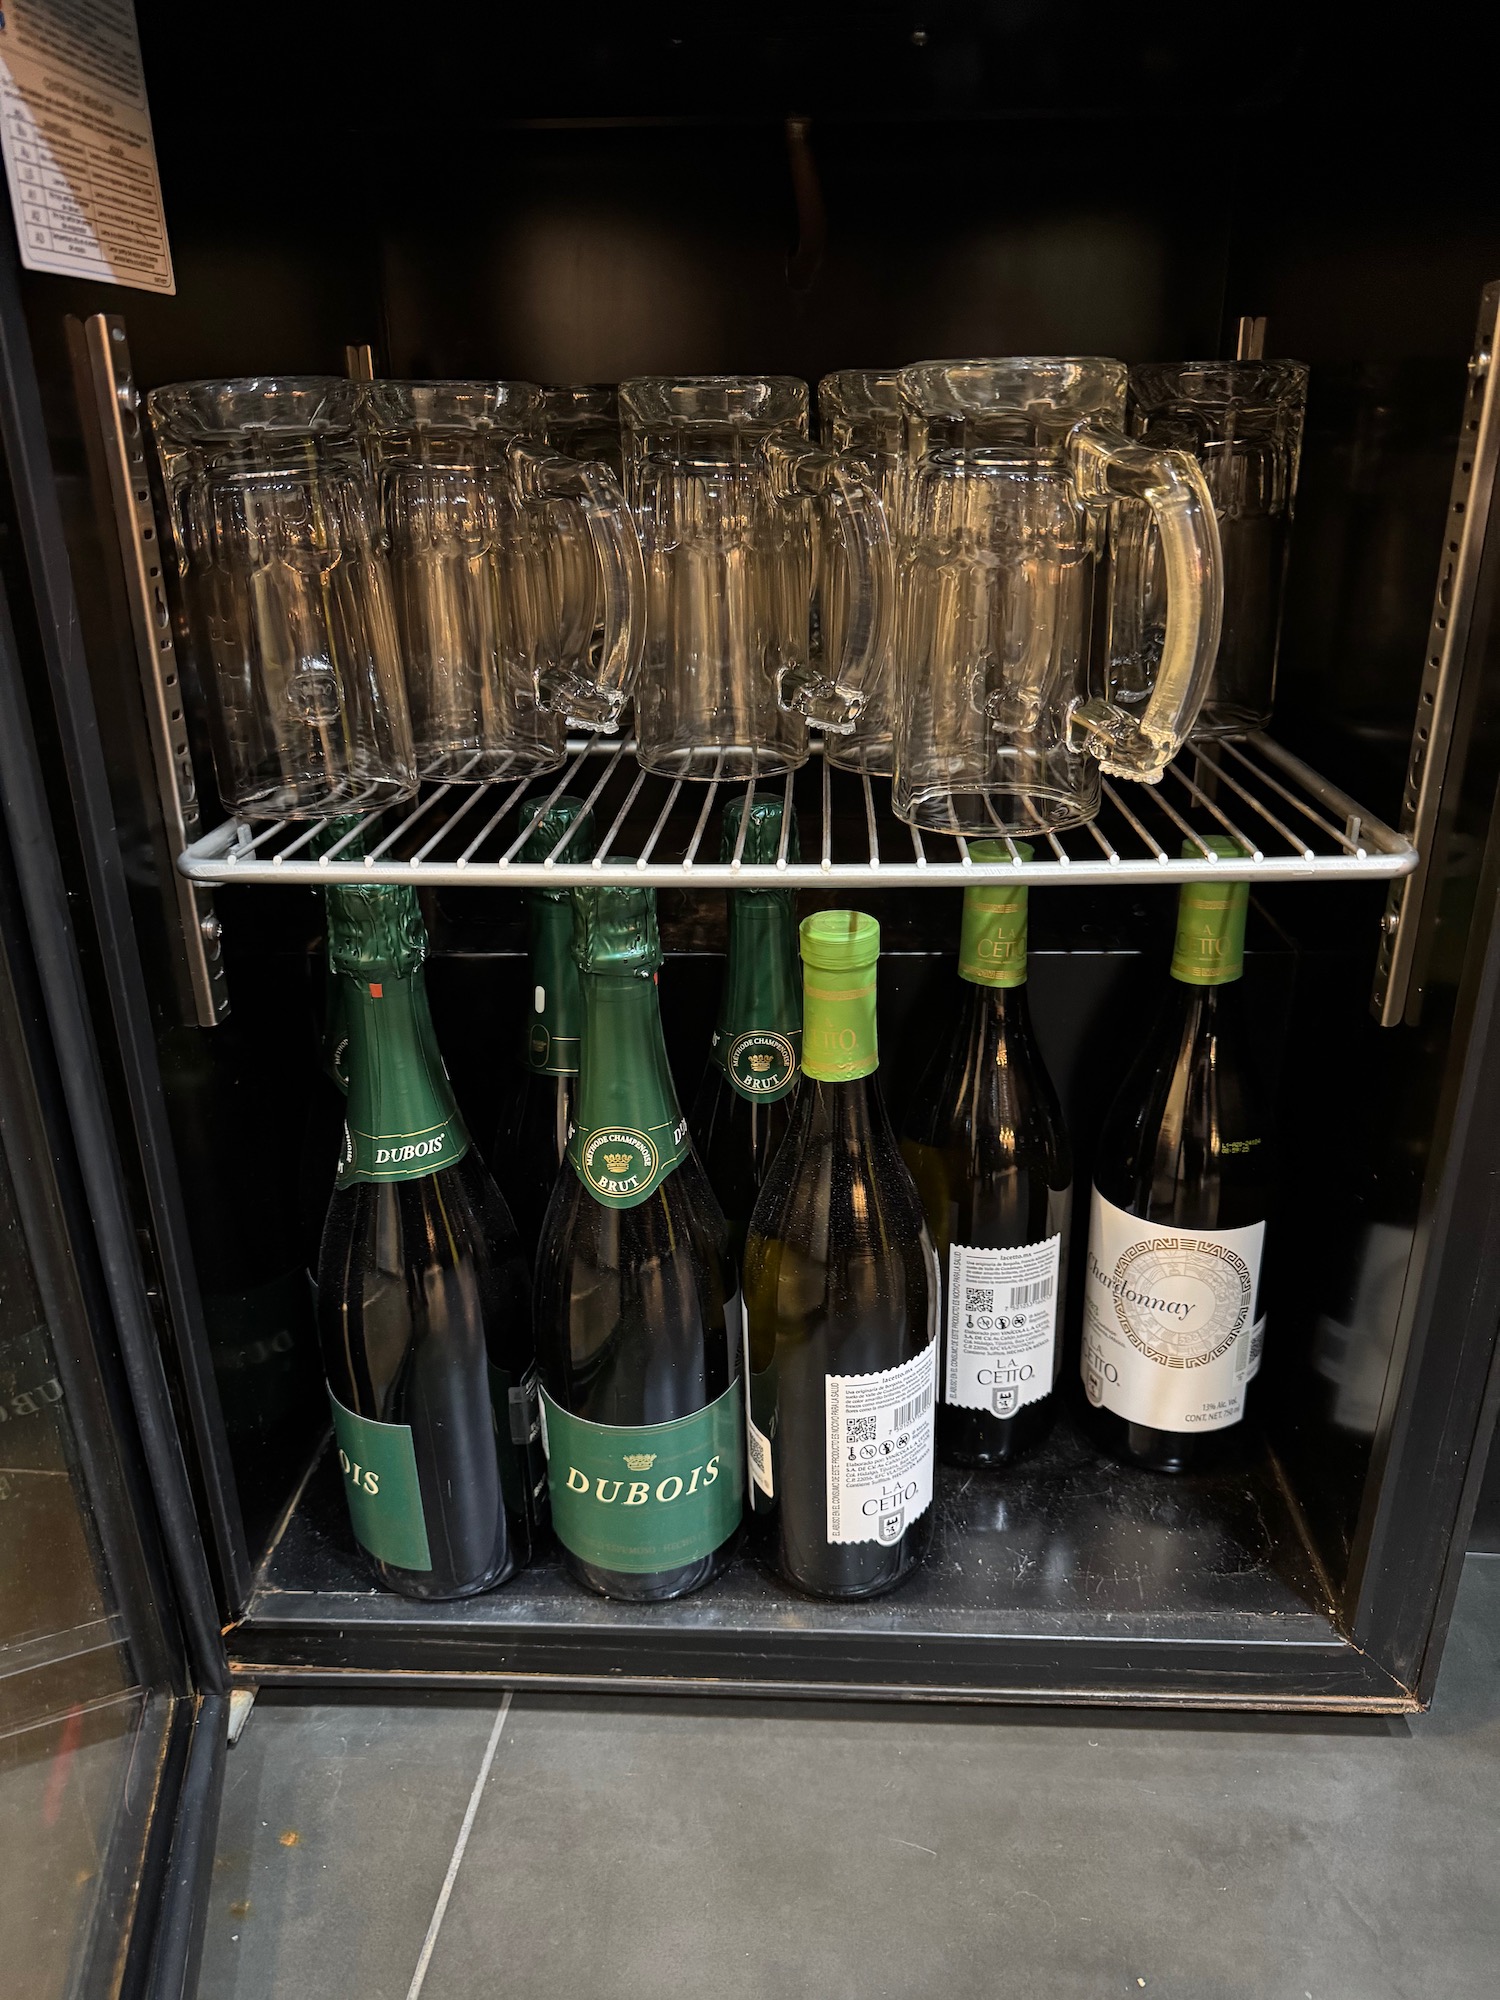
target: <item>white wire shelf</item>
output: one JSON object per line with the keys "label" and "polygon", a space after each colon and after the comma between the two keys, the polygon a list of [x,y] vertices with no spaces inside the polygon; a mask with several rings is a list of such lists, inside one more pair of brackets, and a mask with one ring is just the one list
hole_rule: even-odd
{"label": "white wire shelf", "polygon": [[[1273,740],[1261,734],[1242,741],[1190,747],[1155,786],[1105,780],[1102,810],[1089,826],[1026,835],[1035,852],[1029,861],[1006,839],[1007,859],[979,861],[964,839],[909,829],[891,813],[888,782],[833,769],[817,754],[799,773],[758,784],[781,792],[797,819],[801,859],[787,859],[787,836],[774,866],[719,860],[721,808],[753,788],[742,780],[694,784],[649,776],[637,766],[629,740],[574,738],[562,768],[543,777],[475,786],[434,784],[417,799],[366,817],[358,830],[317,852],[324,821],[277,822],[254,829],[227,821],[188,847],[177,865],[191,881],[215,884],[325,885],[342,882],[527,887],[634,881],[662,887],[954,887],[980,879],[1021,879],[1053,886],[1185,881],[1207,873],[1254,881],[1401,877],[1416,866],[1411,843]],[[571,861],[566,836],[544,861],[522,863],[515,856],[546,806],[565,793],[591,805],[599,847],[591,859]],[[1204,837],[1227,834],[1239,842],[1245,858],[1219,859]]]}

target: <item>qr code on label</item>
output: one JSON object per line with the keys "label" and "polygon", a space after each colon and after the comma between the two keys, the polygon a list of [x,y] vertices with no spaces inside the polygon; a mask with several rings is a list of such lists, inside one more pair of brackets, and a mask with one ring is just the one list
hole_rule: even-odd
{"label": "qr code on label", "polygon": [[970,1313],[989,1314],[994,1311],[994,1288],[982,1288],[966,1287],[966,1310]]}
{"label": "qr code on label", "polygon": [[846,1442],[850,1444],[865,1442],[874,1442],[876,1438],[876,1417],[872,1414],[846,1418]]}

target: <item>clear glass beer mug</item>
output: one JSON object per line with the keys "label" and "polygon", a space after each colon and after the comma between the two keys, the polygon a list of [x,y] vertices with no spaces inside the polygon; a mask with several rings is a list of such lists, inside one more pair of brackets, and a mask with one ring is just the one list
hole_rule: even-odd
{"label": "clear glass beer mug", "polygon": [[[895,551],[899,546],[899,528],[904,466],[902,412],[898,371],[853,369],[827,375],[818,384],[819,438],[825,446],[859,464],[879,492]],[[887,644],[866,675],[863,706],[848,734],[828,736],[824,752],[835,765],[889,776],[892,769],[895,617],[887,625]],[[841,648],[848,571],[835,552],[828,568],[821,608],[828,649],[836,654]]]}
{"label": "clear glass beer mug", "polygon": [[[913,825],[964,835],[1045,831],[1085,822],[1098,810],[1101,773],[1155,783],[1191,729],[1212,669],[1223,602],[1217,526],[1202,472],[1190,455],[1135,443],[1124,434],[1126,368],[1103,358],[1012,358],[924,363],[901,371],[908,484],[903,510],[894,761],[894,810]],[[1140,692],[1111,688],[1103,665],[1118,649],[1113,628],[1138,600],[1116,563],[1104,572],[1120,516],[1140,503],[1157,526],[1166,586],[1161,651],[1149,686]]]}
{"label": "clear glass beer mug", "polygon": [[577,460],[596,461],[609,467],[618,476],[623,476],[618,391],[615,384],[550,385],[542,390],[542,418],[545,440],[560,454]]}
{"label": "clear glass beer mug", "polygon": [[[553,385],[542,390],[542,426],[546,442],[563,457],[604,466],[618,479],[623,479],[622,454],[617,387],[613,384]],[[601,600],[599,571],[590,551],[580,545],[577,538],[564,535],[550,544],[560,601],[576,611],[578,630],[588,632],[587,646],[592,659],[597,660],[605,643],[606,606]]]}
{"label": "clear glass beer mug", "polygon": [[638,544],[617,479],[603,466],[564,459],[542,439],[542,390],[526,382],[381,382],[364,387],[363,420],[388,541],[419,776],[447,782],[480,783],[553,769],[563,760],[566,724],[605,731],[617,727],[638,658],[644,626],[644,580]]}
{"label": "clear glass beer mug", "polygon": [[[1192,734],[1197,739],[1241,736],[1268,724],[1273,709],[1283,596],[1309,373],[1307,365],[1293,361],[1254,359],[1145,365],[1130,370],[1131,433],[1154,447],[1183,449],[1199,461],[1214,505],[1223,552],[1224,616],[1217,662]],[[1146,538],[1140,554],[1142,604],[1135,653],[1112,663],[1119,679],[1143,685],[1155,665],[1165,613],[1163,577],[1156,534],[1148,521],[1136,520],[1136,532]]]}
{"label": "clear glass beer mug", "polygon": [[[808,385],[792,378],[639,378],[620,385],[620,404],[628,490],[646,561],[648,604],[646,651],[634,692],[638,756],[643,768],[675,778],[702,780],[766,777],[798,768],[809,755],[809,722],[835,734],[849,731],[858,716],[870,667],[885,647],[893,578],[889,537],[878,494],[858,468],[808,442]],[[837,651],[813,656],[813,602],[834,548],[848,575]]]}
{"label": "clear glass beer mug", "polygon": [[310,818],[372,810],[414,794],[416,780],[390,587],[374,501],[355,432],[356,385],[333,377],[188,382],[158,388],[146,402],[163,469],[175,559],[208,707],[217,778],[225,806],[236,819]]}

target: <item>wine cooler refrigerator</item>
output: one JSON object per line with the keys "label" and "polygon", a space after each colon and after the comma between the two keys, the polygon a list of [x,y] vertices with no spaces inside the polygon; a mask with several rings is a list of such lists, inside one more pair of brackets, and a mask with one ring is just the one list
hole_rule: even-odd
{"label": "wine cooler refrigerator", "polygon": [[[1429,1700],[1500,1400],[1500,620],[1496,616],[1500,187],[1446,75],[1465,39],[1455,11],[1422,38],[1355,41],[1292,8],[1240,19],[1168,4],[1087,29],[1039,6],[507,9],[439,0],[421,13],[309,0],[293,22],[147,0],[136,11],[176,284],[171,294],[30,269],[0,227],[0,1130],[6,1278],[0,1393],[8,1450],[56,1460],[45,1506],[0,1470],[0,1566],[22,1579],[0,1626],[6,1740],[46,1746],[63,1727],[118,1773],[106,1868],[76,1914],[85,1990],[188,1993],[229,1721],[261,1687],[427,1686],[1397,1713]],[[430,783],[358,823],[230,818],[210,758],[203,628],[187,619],[146,396],[165,383],[290,375],[611,385],[629,377],[882,369],[941,356],[1112,355],[1131,365],[1237,352],[1306,363],[1306,412],[1270,726],[1186,743],[1155,785],[1105,775],[1095,818],[986,846],[894,817],[891,779],[821,750],[769,779],[786,831],[774,862],[720,847],[725,810],[755,778],[639,764],[631,732],[569,735],[562,765],[529,782]],[[323,1062],[325,887],[404,884],[420,898],[432,1014],[466,1124],[484,1153],[500,1123],[528,1020],[526,889],[638,883],[658,892],[661,1014],[681,1102],[698,1087],[724,968],[727,889],[768,886],[880,919],[882,1079],[898,1115],[950,990],[964,887],[989,875],[1029,888],[1031,1018],[1067,1117],[1077,1192],[1059,1421],[1037,1451],[997,1473],[939,1468],[930,1556],[898,1591],[863,1603],[802,1597],[747,1550],[708,1588],[672,1603],[612,1603],[578,1588],[552,1546],[498,1589],[445,1603],[380,1590],[349,1533],[307,1275],[342,1126]],[[1080,1420],[1077,1306],[1092,1149],[1160,998],[1178,886],[1227,867],[1251,885],[1244,986],[1279,1137],[1264,1357],[1243,1439],[1214,1469],[1168,1477],[1101,1457]],[[521,795],[587,802],[592,853],[522,854]]]}

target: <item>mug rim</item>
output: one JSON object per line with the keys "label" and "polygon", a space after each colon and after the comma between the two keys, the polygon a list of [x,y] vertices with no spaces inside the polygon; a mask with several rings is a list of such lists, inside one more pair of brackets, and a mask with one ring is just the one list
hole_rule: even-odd
{"label": "mug rim", "polygon": [[[184,442],[242,438],[254,432],[285,436],[341,435],[352,433],[356,417],[360,384],[341,376],[284,374],[240,378],[224,377],[196,379],[160,385],[146,393],[146,409],[154,430],[172,440]],[[256,397],[267,413],[263,422],[247,422],[242,415],[231,421],[211,421],[216,406],[240,397],[253,407]],[[311,416],[300,416],[294,421],[276,421],[278,400],[314,399]]]}
{"label": "mug rim", "polygon": [[[1020,356],[962,357],[915,362],[900,370],[902,403],[924,417],[1030,414],[1040,405],[1061,417],[1122,412],[1128,383],[1127,364],[1110,356]],[[961,392],[961,378],[990,393],[965,396]]]}
{"label": "mug rim", "polygon": [[[359,414],[370,430],[380,433],[404,434],[413,429],[459,435],[507,431],[540,415],[544,392],[538,384],[522,378],[383,378],[360,385]],[[421,414],[412,405],[412,392],[426,390],[471,397],[478,408],[467,409],[457,406],[437,414]]]}
{"label": "mug rim", "polygon": [[[627,378],[618,385],[621,426],[661,423],[774,427],[807,419],[811,400],[808,382],[797,376],[722,373],[698,375],[644,375]],[[755,407],[735,407],[736,402],[749,400]]]}
{"label": "mug rim", "polygon": [[832,413],[858,417],[879,417],[899,415],[901,411],[901,386],[902,368],[872,368],[854,367],[829,371],[818,380],[817,389],[820,412],[827,412],[837,398],[837,409]]}
{"label": "mug rim", "polygon": [[[1309,364],[1288,357],[1139,363],[1128,371],[1132,398],[1138,406],[1156,407],[1165,402],[1199,403],[1255,400],[1286,407],[1296,407],[1305,401],[1311,370]],[[1205,386],[1197,392],[1187,386],[1190,378],[1197,378]]]}

